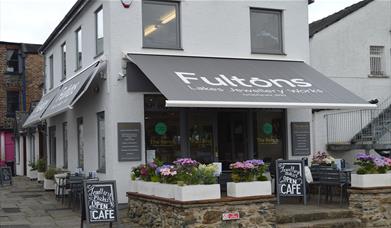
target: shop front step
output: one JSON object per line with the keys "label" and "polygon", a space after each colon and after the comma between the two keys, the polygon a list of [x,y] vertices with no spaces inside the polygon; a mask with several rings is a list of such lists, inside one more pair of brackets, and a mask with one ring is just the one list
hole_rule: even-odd
{"label": "shop front step", "polygon": [[338,219],[327,219],[317,220],[306,222],[291,223],[279,224],[275,227],[280,228],[359,228],[363,227],[361,223],[361,220],[353,218],[340,218]]}
{"label": "shop front step", "polygon": [[352,211],[348,209],[337,209],[315,208],[305,208],[303,209],[299,207],[296,210],[292,210],[292,207],[287,210],[282,209],[280,213],[277,214],[277,224],[294,223],[309,222],[313,221],[322,220],[335,219],[352,218],[353,216]]}

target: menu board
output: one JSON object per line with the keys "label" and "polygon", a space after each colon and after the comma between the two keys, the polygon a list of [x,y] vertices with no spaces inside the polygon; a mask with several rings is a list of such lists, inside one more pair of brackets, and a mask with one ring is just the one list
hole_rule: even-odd
{"label": "menu board", "polygon": [[291,125],[292,146],[292,155],[295,156],[306,156],[311,154],[311,150],[310,127],[310,123],[308,122],[292,122]]}
{"label": "menu board", "polygon": [[141,161],[141,123],[118,123],[118,160],[121,161]]}
{"label": "menu board", "polygon": [[12,175],[11,168],[9,167],[0,167],[0,184],[2,185],[6,184],[10,184],[11,186],[12,182]]}
{"label": "menu board", "polygon": [[88,223],[117,222],[118,216],[118,205],[116,191],[116,181],[85,181],[84,184],[84,192],[85,206],[86,216]]}
{"label": "menu board", "polygon": [[276,170],[277,192],[277,202],[279,203],[281,197],[298,196],[304,196],[304,204],[306,204],[306,190],[304,170],[304,161],[300,160],[276,160]]}

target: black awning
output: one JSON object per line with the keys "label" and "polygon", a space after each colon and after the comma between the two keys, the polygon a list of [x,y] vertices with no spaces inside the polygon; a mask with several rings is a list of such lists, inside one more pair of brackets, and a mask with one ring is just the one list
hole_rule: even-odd
{"label": "black awning", "polygon": [[158,89],[167,99],[166,105],[173,107],[220,107],[243,108],[290,108],[294,107],[313,108],[372,108],[377,106],[370,104],[320,73],[303,62],[291,61],[283,61],[198,57],[128,54],[129,60],[134,63],[134,67],[138,67],[144,74]]}

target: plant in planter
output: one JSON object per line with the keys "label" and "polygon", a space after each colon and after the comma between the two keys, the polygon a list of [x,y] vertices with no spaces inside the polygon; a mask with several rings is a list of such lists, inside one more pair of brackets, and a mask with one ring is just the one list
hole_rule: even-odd
{"label": "plant in planter", "polygon": [[29,163],[30,169],[30,180],[34,180],[37,179],[38,172],[37,171],[37,166],[35,162],[31,162]]}
{"label": "plant in planter", "polygon": [[46,161],[43,159],[39,159],[36,164],[37,172],[37,179],[39,182],[44,181],[44,174],[46,170]]}
{"label": "plant in planter", "polygon": [[351,183],[352,187],[362,187],[360,188],[376,187],[391,186],[391,173],[386,173],[390,169],[391,159],[385,158],[381,156],[371,155],[363,153],[358,153],[356,157],[355,165],[359,165],[356,173],[351,175]]}
{"label": "plant in planter", "polygon": [[52,167],[49,167],[45,173],[44,184],[44,189],[47,190],[54,190],[55,188],[55,181],[54,179],[55,175],[57,172],[56,168]]}
{"label": "plant in planter", "polygon": [[142,164],[139,166],[140,174],[140,179],[143,181],[137,182],[137,191],[140,193],[150,195],[154,195],[155,189],[159,184],[160,178],[158,174],[157,176],[156,170],[158,166],[162,165],[161,161],[155,160],[154,161],[147,164]]}
{"label": "plant in planter", "polygon": [[314,165],[328,166],[332,166],[335,165],[335,158],[325,152],[322,152],[318,151],[318,152],[314,154],[312,160],[311,164]]}
{"label": "plant in planter", "polygon": [[140,178],[141,174],[140,173],[140,166],[138,166],[133,168],[132,169],[130,175],[131,179],[130,192],[137,192],[137,182]]}
{"label": "plant in planter", "polygon": [[232,172],[231,179],[232,177],[233,182],[227,182],[227,195],[233,197],[243,197],[252,196],[267,195],[271,195],[271,182],[267,180],[266,176],[264,174],[268,166],[261,160],[253,160],[249,160],[242,162],[237,162],[230,165]]}
{"label": "plant in planter", "polygon": [[159,167],[156,170],[157,175],[160,177],[160,182],[161,184],[155,190],[154,195],[165,198],[174,198],[175,189],[176,185],[175,186],[177,179],[176,180],[177,175],[177,171],[174,165],[164,165]]}

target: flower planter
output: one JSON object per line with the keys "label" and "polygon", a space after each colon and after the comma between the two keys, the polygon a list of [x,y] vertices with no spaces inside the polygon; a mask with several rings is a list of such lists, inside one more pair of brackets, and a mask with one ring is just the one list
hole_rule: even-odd
{"label": "flower planter", "polygon": [[174,196],[176,189],[177,185],[172,184],[168,184],[160,183],[159,185],[155,186],[154,193],[155,196],[165,198],[174,198]]}
{"label": "flower planter", "polygon": [[[65,183],[60,183],[60,178],[65,178],[67,175],[67,173],[59,173],[61,174],[56,174],[54,175],[55,181],[55,193],[56,195],[60,194],[58,195],[63,195],[62,189],[58,189],[60,184],[64,184]],[[65,191],[64,194],[68,194],[68,191]]]}
{"label": "flower planter", "polygon": [[44,172],[37,172],[37,181],[40,182],[44,181],[45,177],[44,179]]}
{"label": "flower planter", "polygon": [[387,173],[383,174],[366,174],[362,175],[358,174],[351,174],[351,186],[353,187],[364,188],[383,187],[391,186],[391,175],[390,173]]}
{"label": "flower planter", "polygon": [[54,190],[55,188],[55,181],[53,180],[44,178],[44,184],[43,186],[45,190]]}
{"label": "flower planter", "polygon": [[241,183],[229,182],[227,184],[227,196],[234,197],[243,197],[256,196],[267,195],[271,195],[271,182],[269,181],[255,181],[253,182],[239,182]]}
{"label": "flower planter", "polygon": [[137,192],[141,194],[150,195],[154,195],[155,187],[160,183],[151,182],[141,181],[137,181]]}
{"label": "flower planter", "polygon": [[37,170],[34,170],[30,171],[30,180],[34,180],[37,179],[38,175],[38,174]]}
{"label": "flower planter", "polygon": [[130,183],[130,187],[129,191],[132,192],[137,192],[137,182],[140,182],[137,180],[131,180]]}
{"label": "flower planter", "polygon": [[184,201],[191,201],[204,200],[217,199],[221,198],[220,188],[220,184],[213,184],[211,185],[196,185],[180,186],[176,186],[175,193],[175,200]]}

